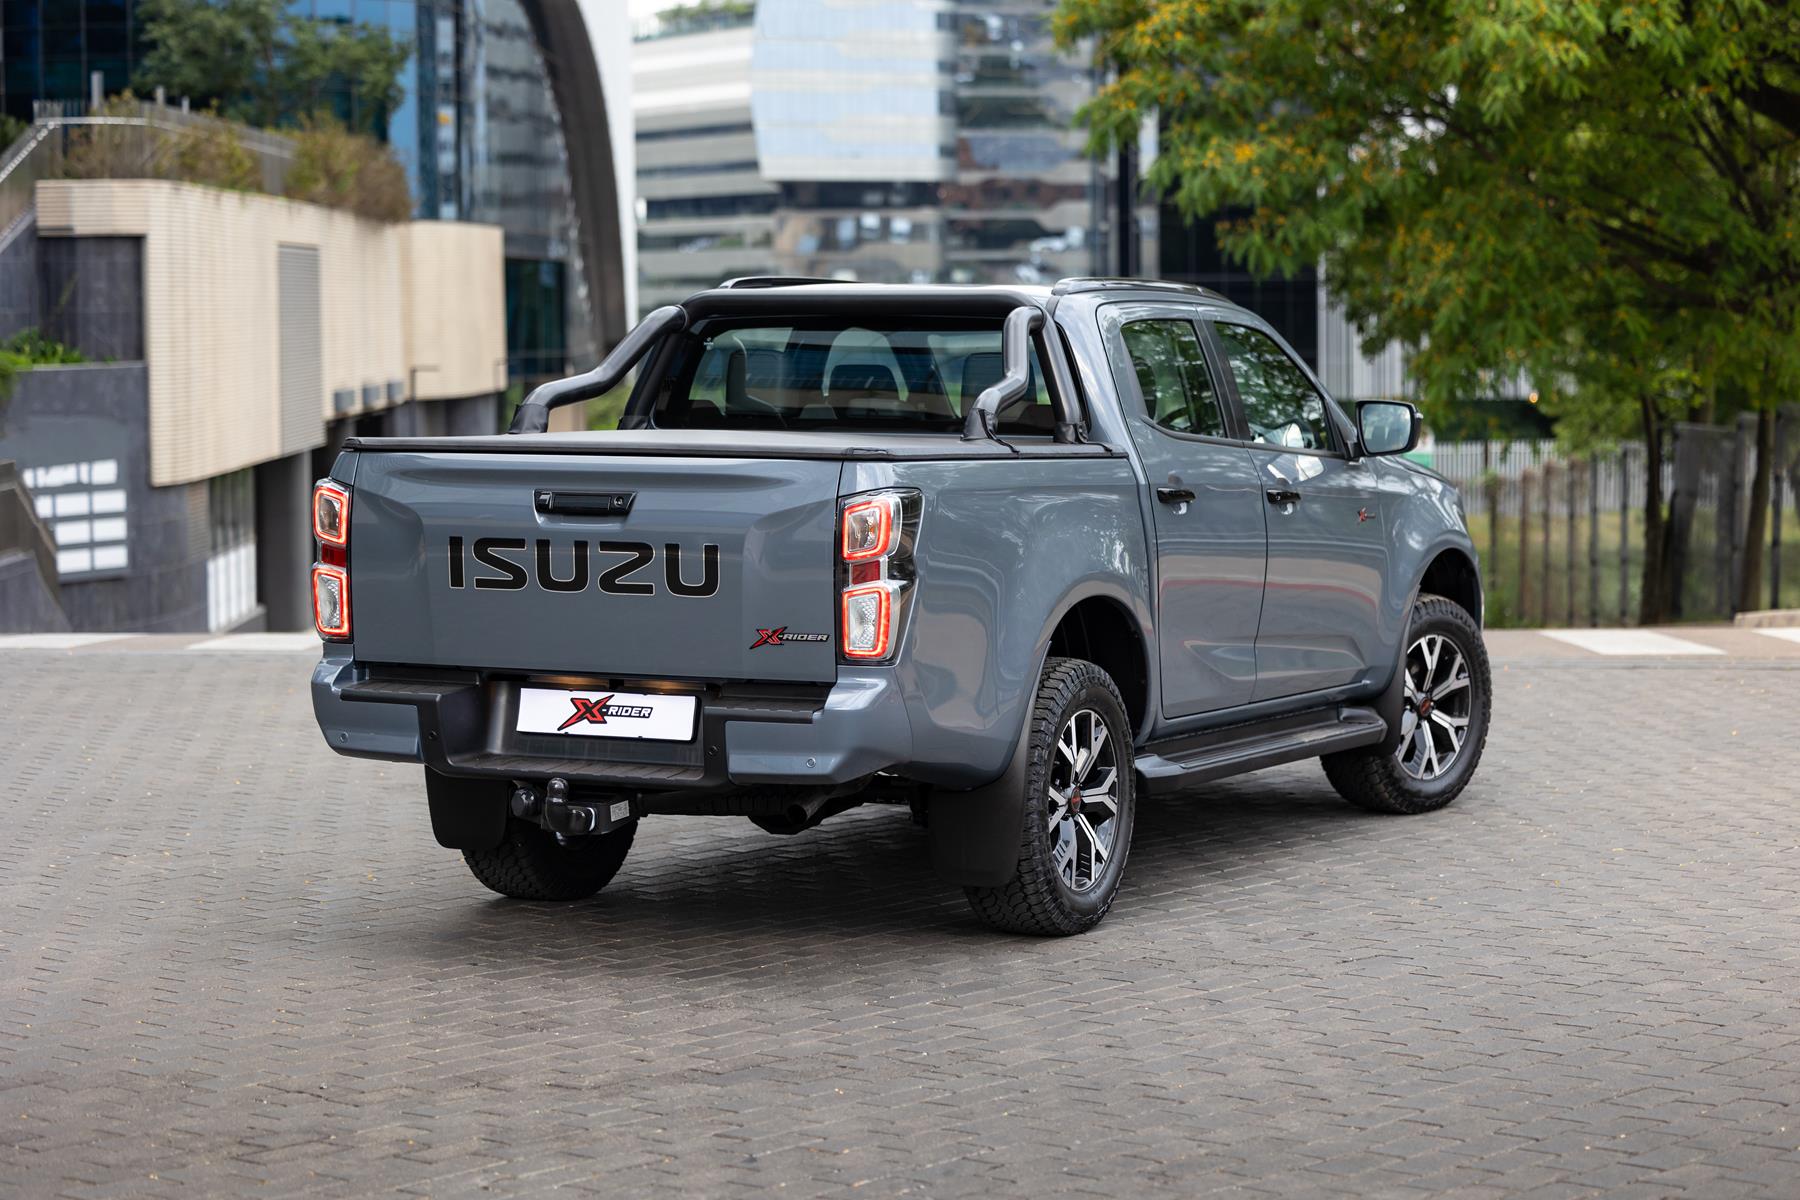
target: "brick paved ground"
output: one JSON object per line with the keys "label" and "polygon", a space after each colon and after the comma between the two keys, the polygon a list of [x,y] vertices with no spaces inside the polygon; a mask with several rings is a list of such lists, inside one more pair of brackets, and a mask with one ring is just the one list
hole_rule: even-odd
{"label": "brick paved ground", "polygon": [[319,743],[306,701],[304,655],[73,652],[0,652],[0,747],[0,1192],[29,1195],[537,1194],[556,1186],[614,1196],[759,1192],[938,1196],[1044,1194],[1796,1196],[1800,1171],[1800,661],[1689,660],[1656,665],[1550,656],[1506,664],[1485,768],[1467,796],[1448,812],[1411,820],[1360,815],[1335,800],[1314,765],[1280,769],[1144,810],[1123,902],[1095,935],[1061,942],[990,935],[928,871],[924,838],[897,809],[859,810],[801,838],[779,840],[738,821],[656,818],[613,887],[586,905],[529,907],[490,899],[430,837],[415,770],[337,759]]}

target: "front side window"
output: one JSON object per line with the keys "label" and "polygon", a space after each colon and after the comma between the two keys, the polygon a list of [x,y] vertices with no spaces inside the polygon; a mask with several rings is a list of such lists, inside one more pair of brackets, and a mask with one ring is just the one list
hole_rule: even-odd
{"label": "front side window", "polygon": [[1176,319],[1147,319],[1127,323],[1121,331],[1150,419],[1160,426],[1177,432],[1216,437],[1226,437],[1224,420],[1195,328],[1191,321]]}
{"label": "front side window", "polygon": [[1252,440],[1285,448],[1327,451],[1333,450],[1323,398],[1297,364],[1268,335],[1252,327],[1219,322],[1214,327],[1229,363]]}
{"label": "front side window", "polygon": [[[1004,375],[999,321],[948,322],[940,326],[885,327],[819,319],[801,324],[771,325],[716,322],[681,336],[654,403],[653,424],[662,428],[834,430],[961,433],[966,406]],[[998,431],[1002,436],[1052,435],[1055,414],[1033,347],[1031,380],[1024,395],[999,413]]]}

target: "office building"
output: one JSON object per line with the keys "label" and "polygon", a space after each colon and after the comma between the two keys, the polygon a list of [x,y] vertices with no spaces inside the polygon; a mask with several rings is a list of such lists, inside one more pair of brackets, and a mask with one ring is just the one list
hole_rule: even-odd
{"label": "office building", "polygon": [[702,21],[687,7],[640,24],[634,49],[634,112],[637,122],[640,307],[649,308],[736,274],[775,273],[885,282],[1029,283],[1107,270],[1117,192],[1112,165],[1088,159],[1072,117],[1095,82],[1083,55],[1057,51],[1050,34],[1048,0],[965,3],[955,0],[880,0],[822,5],[801,0],[765,0],[706,12]]}
{"label": "office building", "polygon": [[[414,50],[401,71],[402,101],[388,116],[385,135],[407,174],[420,217],[492,223],[504,230],[506,258],[507,342],[504,369],[520,387],[590,362],[620,336],[629,318],[635,277],[629,210],[632,172],[629,130],[627,22],[621,5],[604,0],[291,0],[291,10],[320,21],[377,25]],[[109,97],[131,87],[147,48],[135,0],[6,0],[0,10],[0,93],[9,116],[30,121],[38,101],[84,102],[91,94],[94,74]],[[337,97],[347,115],[355,98]]]}
{"label": "office building", "polygon": [[[421,220],[384,225],[311,205],[163,179],[60,179],[50,156],[78,129],[94,71],[109,95],[125,87],[142,58],[133,0],[79,0],[70,4],[5,4],[0,88],[9,112],[43,119],[0,160],[0,339],[30,328],[85,355],[88,362],[20,370],[0,417],[0,630],[183,632],[309,627],[307,495],[348,435],[490,433],[504,422],[508,401],[539,380],[589,366],[627,330],[635,292],[628,40],[623,6],[600,0],[296,0],[307,16],[382,24],[414,46],[386,132],[408,175]],[[205,119],[181,110],[142,103],[125,124],[142,137],[173,137]],[[281,135],[239,130],[275,193],[293,149]]]}

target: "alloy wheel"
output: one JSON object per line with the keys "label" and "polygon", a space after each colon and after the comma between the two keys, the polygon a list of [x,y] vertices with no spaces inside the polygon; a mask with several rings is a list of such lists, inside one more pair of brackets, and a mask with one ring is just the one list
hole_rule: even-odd
{"label": "alloy wheel", "polygon": [[1103,718],[1091,709],[1079,709],[1068,718],[1059,735],[1047,793],[1045,810],[1053,867],[1065,887],[1077,894],[1090,891],[1104,874],[1115,850],[1119,821],[1117,747]]}
{"label": "alloy wheel", "polygon": [[1474,698],[1472,678],[1467,658],[1453,640],[1441,634],[1431,633],[1418,638],[1408,650],[1405,667],[1404,698],[1400,745],[1396,753],[1401,769],[1409,776],[1422,782],[1433,782],[1449,772],[1461,754],[1468,731]]}

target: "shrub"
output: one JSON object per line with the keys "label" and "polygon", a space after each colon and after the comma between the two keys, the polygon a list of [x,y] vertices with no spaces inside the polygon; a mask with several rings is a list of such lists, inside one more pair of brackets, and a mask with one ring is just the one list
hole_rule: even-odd
{"label": "shrub", "polygon": [[[125,178],[162,178],[240,191],[261,190],[261,172],[255,156],[244,146],[235,126],[224,121],[205,121],[186,128],[170,129],[138,124],[76,126],[69,132],[61,174],[76,179]],[[105,117],[142,117],[142,105],[129,90],[107,100],[94,115]]]}
{"label": "shrub", "polygon": [[163,177],[237,191],[262,191],[262,173],[256,157],[244,145],[233,127],[229,123],[207,123],[169,135],[159,150],[159,174]]}
{"label": "shrub", "polygon": [[10,114],[0,113],[0,149],[9,148],[31,129],[31,124]]}
{"label": "shrub", "polygon": [[[141,178],[159,176],[160,142],[156,131],[137,125],[88,125],[74,127],[68,131],[63,153],[62,176],[75,179]],[[105,101],[92,115],[102,117],[137,116],[140,103],[129,90]]]}
{"label": "shrub", "polygon": [[414,207],[403,169],[389,147],[365,135],[351,132],[334,121],[322,118],[309,121],[294,137],[296,153],[286,179],[285,194],[294,199],[347,210],[371,219],[390,222],[408,220]]}
{"label": "shrub", "polygon": [[0,419],[3,419],[15,387],[18,374],[35,366],[80,363],[87,362],[86,357],[77,349],[46,338],[34,328],[27,328],[0,342]]}
{"label": "shrub", "polygon": [[89,360],[78,348],[45,337],[37,328],[25,328],[0,343],[0,353],[11,357],[20,366],[81,364]]}

